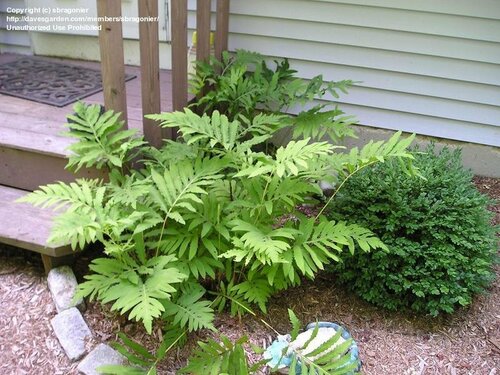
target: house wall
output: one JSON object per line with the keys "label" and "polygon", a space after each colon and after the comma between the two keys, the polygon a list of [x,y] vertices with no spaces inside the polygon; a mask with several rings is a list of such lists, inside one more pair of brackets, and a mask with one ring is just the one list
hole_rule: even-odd
{"label": "house wall", "polygon": [[[40,55],[99,61],[100,56],[98,37],[98,31],[92,30],[70,30],[58,31],[52,30],[48,32],[31,32],[34,53]],[[170,27],[168,23],[168,9],[170,0],[158,0],[159,20],[160,64],[162,69],[171,69],[171,50],[169,42],[170,36]],[[139,38],[139,30],[137,22],[124,22],[122,26],[124,42],[125,63],[129,65],[140,65]],[[96,0],[59,0],[25,0],[28,7],[73,8],[83,8],[89,10],[85,15],[91,17],[97,17]],[[137,0],[122,0],[122,16],[131,17],[138,17],[138,11]]]}
{"label": "house wall", "polygon": [[[415,1],[383,0],[231,0],[229,48],[241,48],[258,51],[271,57],[287,57],[302,78],[310,78],[320,73],[328,80],[351,79],[358,82],[352,90],[338,101],[345,112],[356,115],[362,125],[359,130],[376,128],[414,132],[423,135],[483,145],[486,152],[474,159],[484,157],[492,160],[491,166],[498,165],[496,174],[500,176],[500,159],[498,149],[500,145],[500,2],[496,0],[423,0]],[[99,59],[97,32],[75,33],[31,33],[34,52],[38,54],[95,60]],[[168,0],[159,0],[160,14],[161,68],[170,68],[170,49],[168,30]],[[136,65],[140,63],[136,24],[124,25],[126,63]],[[25,0],[28,6],[46,5],[68,7],[68,0]],[[191,33],[196,26],[196,0],[189,0],[188,25]],[[136,15],[137,0],[123,0],[123,15]],[[71,0],[71,6],[90,7],[95,14],[95,1]],[[10,2],[22,3],[22,0],[2,0],[0,10]],[[21,35],[14,38],[27,38]]]}
{"label": "house wall", "polygon": [[[16,8],[24,8],[24,0],[0,0],[0,52],[6,52],[24,54],[31,54],[31,42],[29,33],[26,31],[7,31],[6,28],[7,10],[9,7]],[[21,22],[19,25],[23,25]]]}
{"label": "house wall", "polygon": [[[361,124],[386,129],[398,129],[419,134],[500,147],[500,2],[496,0],[421,0],[417,2],[389,0],[231,0],[231,9],[229,49],[242,48],[257,51],[272,57],[287,57],[300,76],[308,79],[320,73],[328,80],[350,79],[359,81],[349,94],[339,100],[344,111],[357,116]],[[190,11],[189,26],[195,27],[195,13]],[[196,0],[189,0],[190,9],[195,10]]]}

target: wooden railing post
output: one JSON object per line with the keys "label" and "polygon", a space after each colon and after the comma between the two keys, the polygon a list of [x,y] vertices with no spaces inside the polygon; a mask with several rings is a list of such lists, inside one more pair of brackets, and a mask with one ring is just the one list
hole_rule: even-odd
{"label": "wooden railing post", "polygon": [[196,59],[199,61],[208,61],[210,54],[210,34],[211,30],[210,26],[211,6],[211,0],[197,0],[197,7],[196,11],[197,17],[197,29],[196,52]]}
{"label": "wooden railing post", "polygon": [[220,61],[222,57],[222,52],[228,49],[229,18],[230,6],[229,8],[230,0],[217,0],[216,15],[216,21],[215,44],[215,57]]}
{"label": "wooden railing post", "polygon": [[187,0],[172,0],[171,4],[172,20],[171,24],[172,30],[171,34],[172,36],[172,103],[174,111],[182,110],[187,104],[188,95],[187,64]]}
{"label": "wooden railing post", "polygon": [[[121,112],[123,121],[127,122],[127,110],[126,99],[124,58],[123,47],[122,26],[121,22],[116,22],[104,21],[99,23],[100,28],[99,35],[99,39],[101,62],[101,66],[105,106],[107,110],[112,109],[117,112]],[[121,0],[97,0],[97,9],[99,17],[121,17]]]}
{"label": "wooden railing post", "polygon": [[[153,146],[157,148],[161,146],[163,138],[167,138],[171,135],[164,131],[169,129],[163,129],[153,120],[143,117],[147,114],[158,113],[161,111],[160,100],[160,83],[159,52],[158,21],[144,21],[139,24],[141,74],[141,91],[142,103],[143,125],[143,131],[145,139]],[[158,0],[138,0],[138,11],[139,17],[154,17],[158,19]]]}

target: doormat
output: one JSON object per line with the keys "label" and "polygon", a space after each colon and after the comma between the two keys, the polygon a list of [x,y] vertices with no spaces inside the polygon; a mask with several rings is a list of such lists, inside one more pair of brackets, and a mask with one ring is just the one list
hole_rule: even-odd
{"label": "doormat", "polygon": [[[103,90],[101,72],[97,70],[63,63],[50,61],[32,56],[34,57],[24,57],[12,62],[0,64],[0,93],[50,105],[62,107]],[[126,74],[125,81],[131,80],[137,76]]]}

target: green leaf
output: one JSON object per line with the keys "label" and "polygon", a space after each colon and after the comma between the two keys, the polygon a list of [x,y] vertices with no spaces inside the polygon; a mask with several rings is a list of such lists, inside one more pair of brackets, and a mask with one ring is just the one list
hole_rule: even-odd
{"label": "green leaf", "polygon": [[292,325],[291,339],[294,340],[295,340],[299,332],[301,327],[301,323],[295,314],[291,309],[288,309],[289,319]]}

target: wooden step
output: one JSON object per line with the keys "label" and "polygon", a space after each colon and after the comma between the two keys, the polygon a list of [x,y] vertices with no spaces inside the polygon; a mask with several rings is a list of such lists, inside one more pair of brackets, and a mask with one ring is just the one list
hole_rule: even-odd
{"label": "wooden step", "polygon": [[49,209],[43,209],[24,203],[20,203],[14,202],[19,198],[27,194],[29,192],[0,185],[0,242],[42,254],[42,258],[46,271],[55,266],[68,260],[68,256],[70,256],[74,253],[68,243],[56,245],[46,243],[50,233],[54,218],[58,213],[54,212]]}
{"label": "wooden step", "polygon": [[95,170],[82,169],[76,175],[65,169],[69,152],[66,148],[75,140],[71,138],[57,135],[44,134],[32,131],[7,127],[1,127],[0,132],[0,184],[27,190],[36,190],[39,186],[58,181],[70,182],[77,177],[101,178],[105,175]]}

